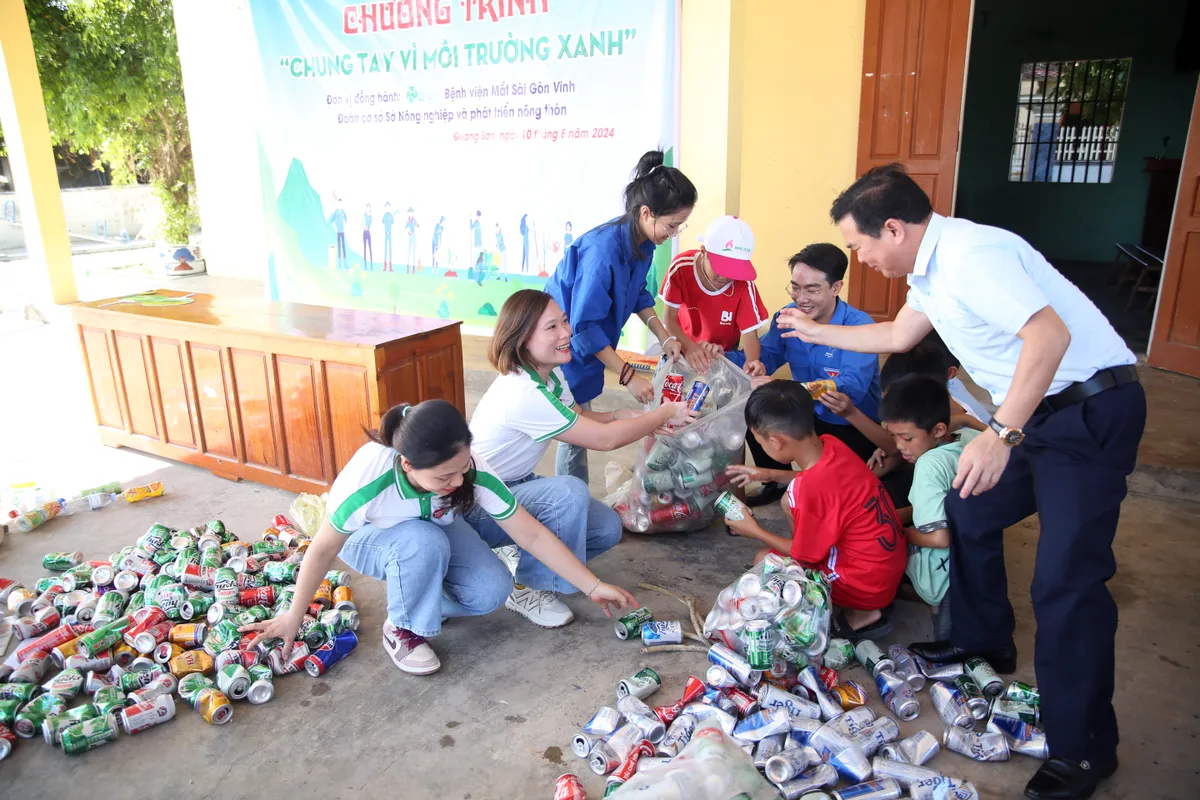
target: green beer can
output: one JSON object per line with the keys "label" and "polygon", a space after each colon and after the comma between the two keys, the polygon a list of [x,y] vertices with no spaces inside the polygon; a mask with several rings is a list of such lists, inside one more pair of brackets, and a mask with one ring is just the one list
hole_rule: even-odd
{"label": "green beer can", "polygon": [[68,710],[52,717],[48,717],[43,723],[42,728],[43,735],[47,743],[56,746],[61,746],[61,733],[68,728],[99,716],[99,712],[93,704],[85,704]]}
{"label": "green beer can", "polygon": [[125,615],[79,638],[79,650],[83,655],[91,657],[121,642],[123,633],[131,624],[130,616]]}
{"label": "green beer can", "polygon": [[92,623],[96,626],[112,622],[124,613],[126,602],[120,591],[107,591],[99,599],[93,613]]}
{"label": "green beer can", "polygon": [[215,603],[214,595],[207,593],[193,590],[188,592],[185,600],[181,607],[181,618],[188,621],[204,618],[209,610]]}
{"label": "green beer can", "polygon": [[216,683],[201,673],[189,673],[180,679],[177,691],[182,699],[187,703],[194,706],[194,702],[196,697],[202,690],[211,688],[213,689],[217,688]]}
{"label": "green beer can", "polygon": [[744,520],[749,514],[748,510],[744,504],[735,496],[733,492],[724,491],[717,499],[714,505],[717,511],[723,515],[726,519],[737,520]]}
{"label": "green beer can", "polygon": [[202,647],[210,656],[215,658],[219,653],[234,647],[240,638],[240,634],[237,630],[238,626],[229,619],[223,619],[211,627]]}
{"label": "green beer can", "polygon": [[125,706],[126,695],[118,686],[110,686],[100,687],[93,695],[93,704],[101,715],[117,712]]}
{"label": "green beer can", "polygon": [[1039,689],[1019,681],[1014,681],[1008,685],[1002,697],[1007,700],[1020,702],[1035,707],[1040,707],[1040,693]]}
{"label": "green beer can", "polygon": [[246,572],[239,575],[239,589],[249,589],[265,587],[268,583],[266,579],[262,573],[250,573]]}
{"label": "green beer can", "polygon": [[678,453],[674,450],[662,439],[658,439],[647,455],[646,462],[647,468],[654,471],[661,471],[668,470],[671,466],[675,464],[678,458]]}
{"label": "green beer can", "polygon": [[52,587],[62,588],[62,583],[60,577],[54,576],[48,576],[40,579],[35,583],[34,590],[36,594],[40,595],[46,592]]}
{"label": "green beer can", "polygon": [[746,657],[752,669],[765,671],[771,668],[775,643],[775,633],[771,623],[767,620],[760,620],[749,621],[741,635],[746,644]]}
{"label": "green beer can", "polygon": [[84,557],[82,551],[76,551],[72,552],[54,552],[46,554],[43,559],[42,564],[44,569],[61,572],[71,569],[78,566],[82,563]]}
{"label": "green beer can", "polygon": [[674,478],[670,472],[648,472],[643,479],[643,487],[645,491],[655,493],[663,491],[668,491],[674,488]]}
{"label": "green beer can", "polygon": [[247,608],[233,618],[233,623],[239,627],[257,622],[265,621],[271,617],[271,613],[265,606],[259,605],[255,605]]}
{"label": "green beer can", "polygon": [[146,605],[145,600],[145,594],[142,590],[134,593],[130,596],[125,609],[125,614],[132,614]]}
{"label": "green beer can", "polygon": [[115,713],[110,712],[82,722],[76,725],[63,730],[61,736],[61,744],[64,752],[71,755],[77,755],[116,740],[118,736],[118,727]]}
{"label": "green beer can", "polygon": [[18,699],[5,699],[0,701],[0,724],[3,724],[11,728],[15,723],[16,716],[22,705],[26,702]]}
{"label": "green beer can", "polygon": [[0,684],[0,700],[14,700],[24,703],[28,702],[41,692],[41,687],[33,683],[7,683],[5,684]]}
{"label": "green beer can", "polygon": [[56,693],[44,694],[25,704],[17,714],[12,729],[23,738],[32,738],[41,728],[42,724],[47,717],[54,716],[63,712],[66,708],[66,701]]}
{"label": "green beer can", "polygon": [[326,575],[325,579],[330,581],[335,588],[341,586],[349,586],[351,583],[351,575],[348,571],[340,570],[329,570]]}
{"label": "green beer can", "polygon": [[639,638],[643,624],[652,620],[652,613],[649,608],[642,607],[619,619],[614,625],[617,638],[624,640]]}
{"label": "green beer can", "polygon": [[698,472],[683,471],[678,476],[678,484],[680,489],[687,489],[696,487],[711,483],[715,480],[715,475],[710,469],[706,469]]}
{"label": "green beer can", "polygon": [[295,583],[296,575],[298,569],[298,565],[279,561],[273,561],[266,564],[262,573],[270,583],[277,584],[284,584]]}

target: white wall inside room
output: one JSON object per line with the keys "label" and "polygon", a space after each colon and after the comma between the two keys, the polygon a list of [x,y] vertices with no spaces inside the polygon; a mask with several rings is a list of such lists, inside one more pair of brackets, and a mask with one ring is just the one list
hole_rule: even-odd
{"label": "white wall inside room", "polygon": [[263,90],[248,0],[174,0],[174,13],[194,159],[203,248],[208,272],[215,275],[266,280],[268,245],[261,200],[255,122]]}

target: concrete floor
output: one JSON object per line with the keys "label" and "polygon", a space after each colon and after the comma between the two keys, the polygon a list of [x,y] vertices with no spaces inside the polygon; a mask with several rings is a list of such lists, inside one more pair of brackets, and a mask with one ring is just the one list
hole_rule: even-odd
{"label": "concrete floor", "polygon": [[[445,666],[437,675],[418,679],[398,672],[383,653],[378,632],[384,617],[384,586],[358,577],[354,585],[362,616],[359,650],[320,680],[298,675],[279,680],[275,699],[264,707],[238,704],[231,724],[212,728],[186,707],[167,725],[71,759],[37,741],[21,740],[0,767],[0,797],[75,795],[86,779],[89,797],[117,797],[135,788],[144,797],[200,798],[390,796],[409,798],[549,798],[556,775],[571,770],[582,777],[591,797],[600,797],[604,784],[570,753],[570,737],[598,706],[615,703],[614,683],[649,664],[665,679],[655,701],[674,702],[688,674],[703,674],[704,658],[698,654],[640,655],[638,644],[616,641],[609,621],[588,601],[570,599],[578,621],[563,630],[541,631],[510,612],[450,622],[434,644]],[[1196,736],[1200,731],[1200,693],[1196,681],[1200,556],[1196,537],[1200,492],[1200,382],[1143,369],[1151,400],[1150,421],[1116,544],[1120,571],[1110,584],[1121,609],[1116,705],[1122,722],[1121,770],[1096,797],[1192,800],[1200,794]],[[292,495],[250,483],[230,483],[198,469],[99,446],[70,328],[57,324],[0,334],[0,362],[8,379],[0,398],[0,485],[33,477],[64,492],[116,478],[129,486],[152,479],[165,481],[166,497],[54,521],[33,534],[12,534],[0,547],[0,575],[31,582],[41,575],[40,556],[49,551],[82,549],[89,557],[104,556],[141,534],[153,520],[186,527],[217,517],[250,540],[292,501]],[[689,535],[631,538],[592,564],[599,576],[632,589],[644,580],[696,595],[706,604],[750,562],[753,545],[713,529]],[[1036,519],[1010,530],[1007,563],[1022,661],[1016,677],[1035,684],[1032,662],[1033,621],[1028,592],[1037,537]],[[953,753],[941,753],[930,766],[974,781],[984,798],[1016,797],[1038,764],[1018,755],[1009,763],[980,765]],[[901,603],[893,641],[905,642],[929,636],[928,616],[917,605]],[[479,342],[467,346],[469,404],[473,406],[486,379],[479,371]],[[637,595],[660,619],[683,618],[675,601],[643,591]],[[924,693],[922,715],[902,729],[941,729]],[[604,455],[592,457],[593,492],[602,494]],[[869,684],[864,672],[856,667],[847,675]]]}

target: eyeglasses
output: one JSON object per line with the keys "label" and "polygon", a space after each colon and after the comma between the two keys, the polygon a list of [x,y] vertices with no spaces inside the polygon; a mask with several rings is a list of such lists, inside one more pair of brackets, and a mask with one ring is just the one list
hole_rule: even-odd
{"label": "eyeglasses", "polygon": [[789,296],[794,298],[800,295],[812,299],[820,296],[831,287],[828,285],[821,286],[819,285],[810,285],[805,287],[801,287],[789,281],[786,290]]}
{"label": "eyeglasses", "polygon": [[[664,225],[667,238],[674,238],[689,228],[688,223],[677,223],[679,224]],[[657,216],[655,219],[655,225],[657,225]]]}

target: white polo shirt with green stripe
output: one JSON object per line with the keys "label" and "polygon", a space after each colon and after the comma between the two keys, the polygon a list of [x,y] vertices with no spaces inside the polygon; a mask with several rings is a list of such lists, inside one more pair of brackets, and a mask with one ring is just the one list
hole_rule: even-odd
{"label": "white polo shirt with green stripe", "polygon": [[[328,496],[329,521],[334,528],[343,534],[350,534],[367,524],[383,530],[410,520],[424,520],[445,526],[453,521],[456,513],[447,505],[447,499],[430,492],[420,492],[411,485],[401,467],[399,454],[392,448],[372,442],[360,448],[336,478]],[[497,521],[511,518],[519,505],[512,494],[479,453],[473,449],[472,454],[475,471],[474,488],[475,503]]]}
{"label": "white polo shirt with green stripe", "polygon": [[482,454],[493,467],[500,479],[510,481],[520,479],[532,473],[548,446],[551,439],[572,427],[578,419],[574,399],[560,368],[555,367],[544,382],[534,370],[522,368],[518,372],[498,375],[477,406],[470,423],[473,438],[472,449]]}

